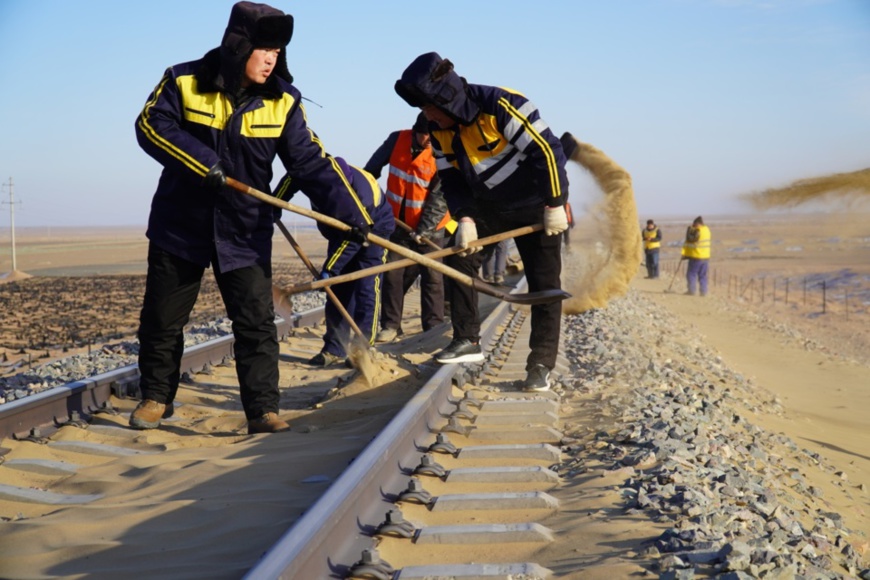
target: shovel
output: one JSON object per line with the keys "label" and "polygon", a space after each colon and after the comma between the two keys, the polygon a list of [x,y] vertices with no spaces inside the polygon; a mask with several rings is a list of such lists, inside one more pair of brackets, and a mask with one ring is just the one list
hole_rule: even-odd
{"label": "shovel", "polygon": [[[324,289],[328,297],[356,335],[355,339],[363,349],[368,349],[370,346],[366,340],[364,334],[341,302],[331,288],[327,287]],[[287,240],[308,269],[316,278],[319,274],[318,270],[313,264],[284,224],[279,219],[276,223],[282,232]]]}
{"label": "shovel", "polygon": [[[482,293],[495,297],[507,302],[524,305],[548,304],[570,298],[570,294],[560,289],[553,289],[521,294],[512,294],[494,287],[424,255],[418,253],[369,232],[366,237],[368,241],[404,257],[409,258],[426,267],[439,272]],[[291,204],[255,189],[228,176],[226,183],[230,187],[266,203],[310,218],[341,231],[350,231],[352,227],[339,220],[312,210]]]}
{"label": "shovel", "polygon": [[[336,276],[326,279],[302,283],[279,290],[287,296],[307,291],[318,290],[328,286],[356,280],[363,277],[406,267],[415,264],[415,260],[404,258],[355,272]],[[483,238],[469,243],[469,247],[484,246],[499,242],[503,240],[518,237],[539,231],[544,228],[540,223],[530,226],[525,226]],[[445,248],[440,248],[436,251],[431,252],[425,255],[433,260],[465,251],[465,249],[455,246]]]}
{"label": "shovel", "polygon": [[683,262],[685,259],[685,257],[681,257],[680,260],[668,287],[667,288],[664,292],[667,293],[671,292],[672,287],[677,276],[679,272]]}

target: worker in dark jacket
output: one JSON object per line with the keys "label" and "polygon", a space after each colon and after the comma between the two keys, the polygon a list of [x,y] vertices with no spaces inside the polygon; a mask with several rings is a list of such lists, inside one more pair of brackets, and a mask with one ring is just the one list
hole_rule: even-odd
{"label": "worker in dark jacket", "polygon": [[[442,193],[431,149],[427,118],[420,113],[411,130],[394,131],[375,152],[364,169],[379,179],[383,167],[389,165],[386,195],[394,217],[414,229],[413,234],[397,227],[390,241],[421,253],[431,252],[431,247],[422,242],[425,237],[440,246],[444,245],[445,232],[452,233],[456,227],[456,222],[452,220]],[[390,342],[402,334],[402,318],[405,294],[420,275],[421,322],[424,332],[444,322],[444,286],[442,274],[416,264],[385,273],[381,325],[381,329],[376,338],[376,342]],[[393,261],[403,258],[390,251],[388,259]]]}
{"label": "worker in dark jacket", "polygon": [[[318,223],[318,229],[328,241],[327,256],[320,273],[321,279],[354,272],[383,264],[386,259],[386,250],[374,244],[364,244],[348,238],[346,234],[326,225]],[[381,304],[381,289],[382,275],[378,274],[335,285],[333,291],[364,335],[363,339],[372,345],[377,329]],[[348,164],[342,157],[335,157],[336,161],[373,221],[371,232],[382,237],[389,237],[393,232],[395,224],[392,211],[375,178],[367,172]],[[326,366],[345,360],[350,334],[350,326],[336,306],[328,300],[325,306],[326,329],[322,351],[309,360],[309,365]],[[291,175],[283,178],[277,189],[277,197],[289,200],[296,188]],[[318,200],[311,199],[312,210],[321,211]]]}
{"label": "worker in dark jacket", "polygon": [[[442,186],[451,214],[459,222],[454,244],[469,250],[444,260],[447,264],[471,276],[475,275],[480,265],[479,248],[467,246],[478,238],[515,228],[543,222],[545,230],[517,238],[516,244],[524,265],[530,291],[559,289],[561,268],[560,241],[568,225],[564,205],[569,191],[562,145],[541,117],[535,105],[520,93],[498,87],[469,84],[454,71],[452,63],[434,52],[417,57],[405,70],[395,85],[396,93],[412,106],[420,108],[430,122],[431,141]],[[561,304],[553,303],[531,307],[530,353],[527,360],[525,390],[541,391],[550,389],[549,371],[555,366],[560,332]],[[453,342],[435,357],[438,362],[447,363],[480,361],[483,357],[479,343],[480,327],[476,291],[464,285],[452,283],[450,287],[451,317],[454,331]]]}
{"label": "worker in dark jacket", "polygon": [[250,433],[285,431],[289,425],[279,418],[278,347],[271,291],[271,242],[277,209],[225,187],[227,175],[263,191],[270,191],[275,156],[323,211],[353,226],[355,236],[363,236],[373,222],[335,160],[326,154],[319,140],[306,123],[300,92],[293,86],[284,51],[293,33],[293,17],[262,3],[240,2],[234,5],[220,46],[208,52],[202,59],[169,67],[147,101],[134,126],[140,146],[164,167],[152,203],[147,233],[149,239],[148,272],[139,330],[139,370],[143,400],[131,415],[130,426],[140,429],[154,428],[171,413],[178,386],[184,327],[195,304],[204,270],[211,265],[235,333],[234,353],[242,401]]}

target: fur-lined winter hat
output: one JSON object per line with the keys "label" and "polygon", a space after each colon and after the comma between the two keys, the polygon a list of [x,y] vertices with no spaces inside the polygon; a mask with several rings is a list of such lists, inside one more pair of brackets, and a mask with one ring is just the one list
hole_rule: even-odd
{"label": "fur-lined winter hat", "polygon": [[[292,16],[266,4],[244,1],[234,4],[220,47],[221,71],[225,86],[234,90],[238,87],[247,61],[255,48],[285,48],[289,43],[293,34],[294,20]],[[293,78],[288,69],[285,50],[281,50],[273,73],[291,83]]]}
{"label": "fur-lined winter hat", "polygon": [[401,77],[395,84],[395,92],[411,106],[421,108],[426,105],[434,105],[456,121],[465,125],[471,124],[479,113],[479,107],[466,94],[466,81],[455,72],[453,65],[449,60],[441,58],[436,52],[420,55],[406,68]]}

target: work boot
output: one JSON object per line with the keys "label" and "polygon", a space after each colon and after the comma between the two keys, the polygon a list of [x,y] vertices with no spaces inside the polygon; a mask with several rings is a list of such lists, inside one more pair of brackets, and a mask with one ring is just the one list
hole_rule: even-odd
{"label": "work boot", "polygon": [[376,334],[375,342],[380,343],[384,343],[391,342],[397,339],[398,335],[398,329],[390,328],[383,328]]}
{"label": "work boot", "polygon": [[530,392],[542,392],[550,390],[550,379],[549,381],[550,369],[541,364],[536,364],[528,370],[526,378],[523,385],[523,390]]}
{"label": "work boot", "polygon": [[436,355],[435,360],[440,363],[445,364],[471,362],[480,362],[484,360],[481,348],[478,342],[474,342],[468,339],[454,339],[446,348]]}
{"label": "work boot", "polygon": [[168,405],[148,399],[141,401],[131,414],[129,421],[129,426],[135,429],[153,429],[159,427],[162,418],[167,418],[173,415],[174,409],[173,405]]}
{"label": "work boot", "polygon": [[493,282],[496,284],[503,284],[505,279],[503,275],[498,275],[498,274],[493,277]]}
{"label": "work boot", "polygon": [[248,421],[248,434],[271,433],[281,432],[290,430],[290,426],[287,422],[280,419],[277,413],[271,412],[263,414],[260,418],[254,419]]}
{"label": "work boot", "polygon": [[309,358],[308,364],[315,366],[329,366],[336,363],[342,362],[342,357],[333,354],[325,351],[322,351],[310,359]]}

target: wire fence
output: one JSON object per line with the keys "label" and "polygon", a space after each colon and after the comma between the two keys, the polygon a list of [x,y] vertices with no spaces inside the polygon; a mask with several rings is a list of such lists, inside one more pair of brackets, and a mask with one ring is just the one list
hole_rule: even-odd
{"label": "wire fence", "polygon": [[[708,282],[711,290],[728,299],[745,304],[786,307],[810,317],[828,315],[847,319],[870,316],[870,275],[863,275],[846,268],[833,272],[808,274],[801,276],[743,276],[730,273],[722,267],[718,267],[711,263],[708,273]],[[682,288],[686,287],[685,276],[686,269],[681,260],[667,260],[662,263],[663,270],[670,273],[672,285],[682,277]]]}

